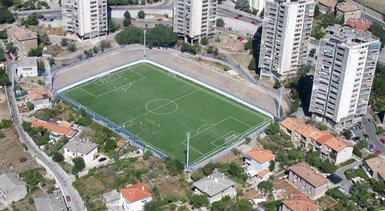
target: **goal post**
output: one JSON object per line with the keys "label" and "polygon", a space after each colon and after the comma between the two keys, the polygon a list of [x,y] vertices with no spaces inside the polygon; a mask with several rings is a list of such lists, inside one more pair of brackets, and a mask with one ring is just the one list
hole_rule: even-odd
{"label": "goal post", "polygon": [[233,134],[225,138],[225,144],[228,145],[232,145],[234,143],[238,141],[238,136],[237,134]]}

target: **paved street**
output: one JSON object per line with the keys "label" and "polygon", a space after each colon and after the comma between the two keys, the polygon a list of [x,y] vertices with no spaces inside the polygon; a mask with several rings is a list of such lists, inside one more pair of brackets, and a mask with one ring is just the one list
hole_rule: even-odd
{"label": "paved street", "polygon": [[[49,157],[47,156],[45,152],[41,151],[35,143],[21,127],[22,120],[20,116],[14,95],[13,91],[13,83],[12,86],[6,88],[8,100],[10,107],[12,118],[17,130],[20,139],[27,147],[30,154],[35,158],[37,162],[45,168],[55,179],[60,188],[63,195],[68,196],[72,199],[67,204],[70,210],[76,211],[85,210],[84,203],[81,198],[76,189],[72,185],[74,178],[69,176],[62,168]],[[9,73],[10,78],[12,78],[12,73]]]}
{"label": "paved street", "polygon": [[362,161],[358,161],[353,163],[352,163],[343,167],[338,169],[335,173],[335,174],[343,179],[340,184],[344,189],[347,192],[349,192],[351,189],[353,185],[352,181],[347,179],[344,173],[346,170],[351,169],[357,167],[362,164]]}

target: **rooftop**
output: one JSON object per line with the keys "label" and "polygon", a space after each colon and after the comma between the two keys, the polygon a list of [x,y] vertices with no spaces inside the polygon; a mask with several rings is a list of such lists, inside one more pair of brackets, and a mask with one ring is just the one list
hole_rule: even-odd
{"label": "rooftop", "polygon": [[272,172],[266,169],[261,171],[257,174],[257,176],[262,178],[268,174],[269,174]]}
{"label": "rooftop", "polygon": [[74,138],[66,144],[63,147],[75,153],[81,153],[85,155],[87,155],[91,152],[96,148],[99,146],[97,144],[84,139]]}
{"label": "rooftop", "polygon": [[26,67],[37,66],[37,57],[22,57],[18,59],[17,64],[18,67]]}
{"label": "rooftop", "polygon": [[375,42],[375,41],[379,42],[379,40],[377,37],[373,36],[371,32],[367,31],[363,31],[356,29],[354,29],[349,26],[345,26],[337,25],[337,24],[333,26],[330,26],[326,29],[327,33],[323,39],[333,42],[341,44],[343,43],[349,46],[353,46],[359,44],[371,42]]}
{"label": "rooftop", "polygon": [[16,39],[20,41],[33,39],[37,39],[37,33],[35,32],[33,32],[25,28],[21,27],[14,26],[16,27],[12,27],[8,29],[7,30],[8,34],[9,34],[13,35]]}
{"label": "rooftop", "polygon": [[359,10],[358,6],[356,4],[349,2],[343,2],[338,4],[337,5],[337,9],[343,12],[351,12]]}
{"label": "rooftop", "polygon": [[60,126],[60,125],[54,123],[42,121],[43,120],[32,120],[32,127],[42,127],[50,131],[55,133],[64,135],[68,137],[72,138],[77,132],[68,128]]}
{"label": "rooftop", "polygon": [[328,179],[321,174],[306,162],[301,162],[289,167],[289,170],[293,172],[300,177],[305,180],[313,186],[316,187],[318,187],[328,183],[329,181]]}
{"label": "rooftop", "polygon": [[267,162],[274,159],[275,157],[275,155],[269,150],[265,150],[260,148],[256,148],[258,149],[255,149],[246,153],[247,156],[253,159],[262,164],[263,163]]}
{"label": "rooftop", "polygon": [[289,210],[296,211],[315,211],[320,210],[320,206],[314,201],[302,194],[296,194],[285,200],[284,199],[283,204],[287,207],[291,209]]}
{"label": "rooftop", "polygon": [[213,174],[193,183],[193,186],[203,192],[207,194],[211,197],[233,186],[235,186],[235,183],[231,180],[226,178],[225,175],[219,172],[218,172],[213,173]]}
{"label": "rooftop", "polygon": [[0,175],[0,191],[4,193],[7,197],[7,198],[12,199],[18,196],[20,188],[25,188],[26,190],[26,183],[20,180],[17,175],[16,173],[2,173],[4,174]]}
{"label": "rooftop", "polygon": [[372,159],[365,160],[366,165],[374,172],[378,172],[378,173],[385,181],[385,159],[380,157],[376,157],[374,158],[370,158]]}
{"label": "rooftop", "polygon": [[353,28],[363,31],[368,31],[372,25],[369,21],[361,19],[357,19],[349,18],[346,23],[348,25]]}
{"label": "rooftop", "polygon": [[34,198],[35,209],[39,211],[65,211],[67,210],[66,205],[63,199],[63,196],[59,193],[57,194],[55,194],[48,197]]}
{"label": "rooftop", "polygon": [[120,191],[125,199],[130,203],[145,199],[151,197],[151,193],[150,192],[142,183],[137,183],[139,184],[132,185],[122,189],[120,189]]}
{"label": "rooftop", "polygon": [[337,0],[319,0],[319,4],[320,4],[324,5],[328,7],[332,7],[334,8],[336,6],[337,2]]}
{"label": "rooftop", "polygon": [[120,195],[118,191],[114,189],[114,190],[111,191],[103,194],[103,199],[104,199],[106,203],[108,203],[116,201],[120,199]]}
{"label": "rooftop", "polygon": [[31,99],[35,101],[36,100],[46,99],[49,98],[49,94],[45,87],[44,86],[40,86],[36,88],[28,91],[28,95],[29,95]]}
{"label": "rooftop", "polygon": [[313,126],[306,124],[302,119],[290,118],[291,117],[287,118],[280,123],[281,125],[282,126],[292,131],[296,131],[297,132],[306,138],[311,138],[315,140],[325,134],[325,132],[321,131]]}
{"label": "rooftop", "polygon": [[327,135],[324,135],[318,139],[317,140],[318,143],[323,144],[324,144],[332,149],[337,152],[339,152],[348,147],[354,147],[352,146],[354,145],[347,141],[342,139],[338,139],[334,136],[330,134],[325,134]]}

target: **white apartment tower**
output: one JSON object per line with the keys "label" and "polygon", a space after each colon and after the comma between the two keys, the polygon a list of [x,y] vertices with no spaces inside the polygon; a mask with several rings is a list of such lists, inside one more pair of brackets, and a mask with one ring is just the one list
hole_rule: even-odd
{"label": "white apartment tower", "polygon": [[310,110],[316,118],[327,121],[333,124],[337,124],[346,126],[357,121],[366,114],[370,94],[376,66],[381,45],[380,41],[369,32],[364,32],[345,26],[336,25],[327,28],[327,34],[320,42],[319,51],[316,65],[310,105]]}
{"label": "white apartment tower", "polygon": [[308,52],[308,47],[312,26],[315,4],[314,0],[266,0],[265,7],[262,34],[259,62],[258,66],[261,71],[260,73],[262,77],[267,77],[274,78],[278,80],[283,80],[295,76],[299,67],[306,63]]}
{"label": "white apartment tower", "polygon": [[217,0],[174,0],[174,32],[176,32],[182,37],[184,37],[186,42],[193,43],[200,40],[203,36],[213,37],[216,32],[217,6],[218,3]]}
{"label": "white apartment tower", "polygon": [[107,35],[108,30],[107,9],[107,0],[63,0],[62,13],[63,20],[64,26],[65,31],[71,33],[75,34],[83,40],[95,38]]}

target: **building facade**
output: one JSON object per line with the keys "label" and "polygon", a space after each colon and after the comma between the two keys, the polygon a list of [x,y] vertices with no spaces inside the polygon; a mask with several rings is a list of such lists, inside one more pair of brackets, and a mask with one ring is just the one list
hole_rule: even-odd
{"label": "building facade", "polygon": [[353,29],[347,26],[343,26],[335,25],[327,29],[327,35],[320,42],[318,59],[316,65],[310,105],[309,109],[318,120],[325,120],[332,124],[349,125],[361,119],[367,112],[367,108],[376,66],[381,45],[380,41],[372,36],[371,32],[365,32]]}
{"label": "building facade", "polygon": [[120,189],[120,199],[119,206],[125,211],[139,211],[144,210],[144,205],[149,202],[152,201],[152,197],[150,191],[141,183],[137,183],[139,184],[131,185],[122,189]]}
{"label": "building facade", "polygon": [[[261,148],[257,148],[246,153],[245,160],[245,165],[247,174],[251,177],[259,176],[263,177],[270,172],[266,172],[266,170],[268,171],[269,170],[270,162],[274,160],[275,159],[275,155],[269,150],[265,150]],[[264,171],[261,175],[257,174],[263,171]]]}
{"label": "building facade", "polygon": [[315,4],[314,0],[266,0],[262,32],[262,36],[258,68],[259,66],[261,77],[267,77],[274,78],[278,80],[284,80],[296,75],[299,67],[307,62],[308,48],[312,26]]}
{"label": "building facade", "polygon": [[15,26],[8,29],[7,30],[8,39],[9,41],[14,43],[14,44],[17,49],[19,57],[20,56],[27,56],[29,51],[33,48],[37,48],[38,46],[37,33],[30,30],[22,27]]}
{"label": "building facade", "polygon": [[20,81],[22,78],[29,77],[37,77],[38,75],[38,66],[37,57],[22,57],[17,60],[16,74],[16,80]]}
{"label": "building facade", "polygon": [[217,0],[174,0],[174,21],[173,30],[179,34],[179,36],[184,37],[185,41],[190,43],[199,42],[202,37],[213,37],[216,32],[217,6],[218,4]]}
{"label": "building facade", "polygon": [[96,38],[107,35],[108,30],[107,9],[107,0],[89,0],[91,1],[83,0],[64,0],[62,9],[62,13],[64,28],[66,32],[71,33],[76,35],[83,40],[88,39]]}

